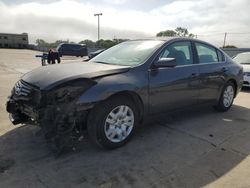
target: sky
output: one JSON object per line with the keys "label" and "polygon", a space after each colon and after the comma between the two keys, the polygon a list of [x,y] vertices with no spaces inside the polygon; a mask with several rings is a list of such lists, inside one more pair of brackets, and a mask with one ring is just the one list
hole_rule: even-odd
{"label": "sky", "polygon": [[57,40],[68,40],[78,42],[86,39],[97,40],[97,17],[94,16],[95,13],[104,13],[100,18],[101,38],[105,39],[122,38],[130,39],[143,38],[153,38],[159,31],[174,29],[179,26],[187,28],[192,33],[196,35],[198,39],[204,40],[219,46],[223,46],[224,33],[228,32],[226,43],[228,45],[235,45],[238,47],[250,47],[250,15],[249,17],[250,4],[249,0],[158,0],[0,0],[0,33],[21,33],[25,32],[29,33],[29,39],[32,44],[36,39],[40,38],[50,42]]}

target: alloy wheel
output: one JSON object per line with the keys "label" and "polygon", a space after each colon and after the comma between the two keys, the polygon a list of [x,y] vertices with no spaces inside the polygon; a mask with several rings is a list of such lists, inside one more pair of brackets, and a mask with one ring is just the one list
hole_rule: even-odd
{"label": "alloy wheel", "polygon": [[223,96],[223,103],[226,108],[227,108],[232,104],[234,96],[234,90],[233,86],[229,85],[228,85],[224,91]]}
{"label": "alloy wheel", "polygon": [[116,143],[124,141],[130,134],[132,132],[134,125],[134,114],[132,110],[129,106],[124,105],[120,105],[120,106],[115,107],[108,115],[105,121],[105,124],[104,129],[106,137],[112,142]]}

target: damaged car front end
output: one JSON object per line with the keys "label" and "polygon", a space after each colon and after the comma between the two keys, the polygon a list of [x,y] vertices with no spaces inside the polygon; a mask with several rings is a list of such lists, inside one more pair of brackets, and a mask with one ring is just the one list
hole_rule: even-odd
{"label": "damaged car front end", "polygon": [[57,65],[39,68],[24,75],[15,85],[12,90],[7,102],[6,109],[9,114],[10,120],[14,125],[21,124],[31,124],[40,126],[47,140],[56,152],[59,152],[72,141],[82,137],[83,129],[86,127],[87,115],[89,111],[94,105],[95,101],[87,102],[89,101],[79,101],[82,96],[85,96],[85,92],[94,86],[98,84],[98,80],[104,77],[126,71],[127,69],[123,67],[106,65],[100,66],[99,64],[91,63],[73,63],[71,64]]}
{"label": "damaged car front end", "polygon": [[10,120],[14,125],[22,123],[32,124],[40,126],[44,134],[46,139],[52,144],[53,148],[59,151],[66,145],[71,142],[74,137],[82,135],[82,128],[87,115],[87,110],[83,110],[77,107],[76,102],[77,100],[87,89],[96,84],[96,82],[89,79],[81,78],[79,79],[73,80],[62,84],[48,90],[42,90],[22,80],[18,81],[15,85],[8,100],[7,105],[7,110],[10,114]]}
{"label": "damaged car front end", "polygon": [[39,114],[38,110],[41,104],[41,92],[38,88],[31,85],[22,80],[19,80],[15,85],[11,92],[11,96],[10,94],[9,99],[7,102],[6,108],[9,113],[9,115],[11,122],[15,125],[22,123],[30,122],[34,122],[39,118]]}

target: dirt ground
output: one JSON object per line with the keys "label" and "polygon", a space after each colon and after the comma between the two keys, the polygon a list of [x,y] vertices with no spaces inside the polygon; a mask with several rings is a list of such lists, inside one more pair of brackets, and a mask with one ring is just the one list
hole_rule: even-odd
{"label": "dirt ground", "polygon": [[[5,110],[5,103],[12,87],[17,80],[26,72],[40,66],[40,60],[34,57],[40,52],[25,50],[16,50],[0,49],[0,187],[21,187],[25,188],[30,187],[42,188],[99,187],[104,188],[115,187],[189,187],[250,187],[250,159],[249,155],[250,149],[250,89],[244,89],[237,97],[231,110],[225,113],[217,113],[211,108],[207,108],[180,113],[164,118],[155,118],[141,127],[131,141],[124,147],[110,151],[106,151],[95,148],[85,137],[75,151],[68,152],[59,157],[55,158],[39,131],[38,127],[27,125],[13,126],[8,119],[8,115]],[[68,58],[62,60],[62,63],[69,63],[73,61],[83,61],[80,59]]]}

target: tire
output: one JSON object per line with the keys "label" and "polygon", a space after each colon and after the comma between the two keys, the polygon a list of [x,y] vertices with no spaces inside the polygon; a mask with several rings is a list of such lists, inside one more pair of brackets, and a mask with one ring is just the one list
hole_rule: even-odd
{"label": "tire", "polygon": [[215,107],[216,110],[220,112],[224,112],[228,111],[231,107],[233,103],[235,95],[235,85],[231,82],[227,82],[225,86],[224,86],[217,105]]}
{"label": "tire", "polygon": [[[92,142],[96,145],[102,148],[107,149],[114,149],[122,146],[128,142],[132,137],[138,124],[139,116],[138,111],[135,105],[132,101],[125,97],[121,96],[117,96],[103,102],[102,102],[92,109],[89,115],[87,125],[88,134]],[[126,112],[121,113],[124,109]]]}

